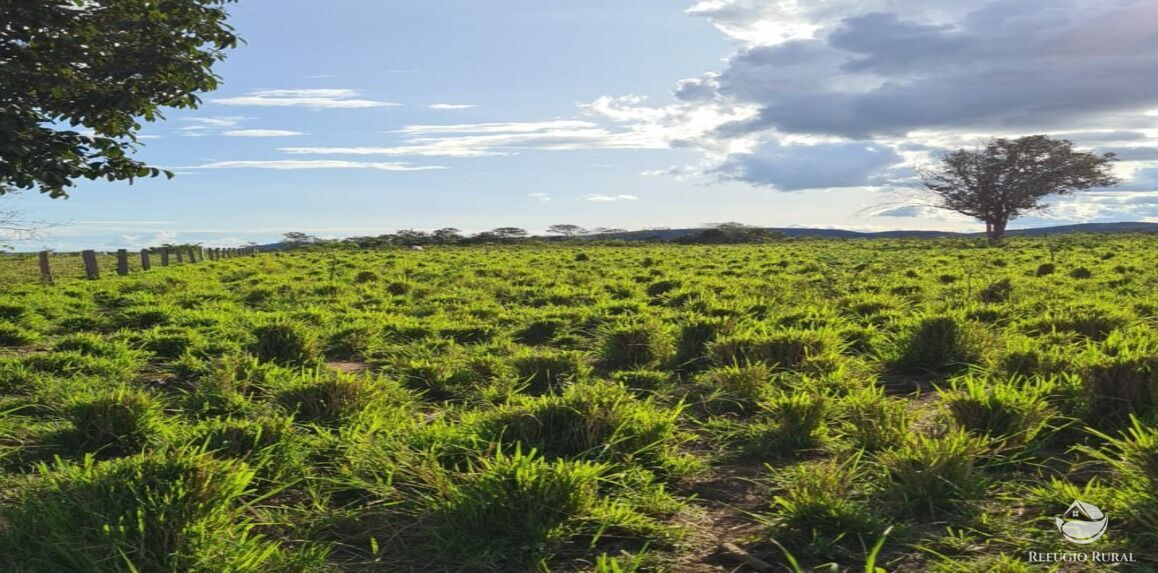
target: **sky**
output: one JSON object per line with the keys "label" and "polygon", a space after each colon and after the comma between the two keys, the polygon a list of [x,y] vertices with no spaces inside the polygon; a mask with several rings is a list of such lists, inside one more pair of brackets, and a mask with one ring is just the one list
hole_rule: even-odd
{"label": "sky", "polygon": [[53,224],[37,240],[12,243],[20,250],[140,247],[190,241],[215,246],[273,242],[290,230],[334,238],[453,226],[469,233],[510,225],[538,232],[555,223],[618,228],[688,227],[731,221],[754,225],[890,229],[982,230],[982,224],[913,203],[917,169],[948,150],[976,146],[988,138],[1043,133],[1072,140],[1082,150],[1118,152],[1122,186],[1052,200],[1049,211],[1015,221],[1011,228],[1082,222],[1158,221],[1158,4],[1152,0],[828,0],[551,0],[342,0],[242,0],[230,8],[232,24],[247,42],[214,69],[224,80],[197,110],[169,111],[164,121],[145,125],[139,158],[176,172],[176,178],[114,183],[80,181],[66,201],[30,193],[0,200],[0,208]]}

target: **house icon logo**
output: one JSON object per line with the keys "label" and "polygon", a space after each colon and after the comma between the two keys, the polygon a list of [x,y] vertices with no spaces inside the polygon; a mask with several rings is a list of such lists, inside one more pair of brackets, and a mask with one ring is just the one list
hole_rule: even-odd
{"label": "house icon logo", "polygon": [[1075,500],[1063,514],[1054,519],[1058,530],[1068,541],[1077,544],[1089,544],[1094,542],[1104,535],[1107,529],[1108,519],[1102,511],[1095,505]]}

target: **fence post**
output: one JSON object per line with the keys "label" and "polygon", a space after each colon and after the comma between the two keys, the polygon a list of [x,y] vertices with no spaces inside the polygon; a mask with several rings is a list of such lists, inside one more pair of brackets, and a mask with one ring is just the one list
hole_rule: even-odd
{"label": "fence post", "polygon": [[179,264],[183,262],[183,256],[182,249],[179,247],[174,248],[176,263]]}
{"label": "fence post", "polygon": [[99,279],[99,268],[97,262],[96,254],[94,250],[84,250],[81,254],[85,269],[87,279]]}
{"label": "fence post", "polygon": [[39,260],[39,266],[42,283],[51,285],[55,283],[51,272],[49,259],[50,251],[41,251],[38,256]]}
{"label": "fence post", "polygon": [[128,253],[126,249],[118,249],[116,254],[117,260],[117,265],[116,269],[119,276],[127,276],[129,271],[128,266]]}
{"label": "fence post", "polygon": [[141,266],[142,270],[147,271],[151,269],[151,265],[149,253],[148,249],[141,249],[140,254]]}
{"label": "fence post", "polygon": [[161,266],[165,267],[169,266],[170,262],[170,255],[168,247],[160,247],[160,256]]}

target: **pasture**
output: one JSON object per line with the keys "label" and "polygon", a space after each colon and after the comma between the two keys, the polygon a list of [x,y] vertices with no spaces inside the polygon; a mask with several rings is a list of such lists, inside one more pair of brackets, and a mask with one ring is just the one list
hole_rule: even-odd
{"label": "pasture", "polygon": [[[1158,238],[1151,235],[1015,238],[999,249],[964,240],[794,240],[747,246],[552,245],[299,251],[175,266],[94,281],[65,278],[47,287],[14,270],[0,274],[0,435],[0,569],[7,571],[361,572],[366,571],[727,571],[769,563],[776,571],[831,563],[861,571],[868,560],[889,571],[1035,571],[1025,554],[1073,550],[1053,522],[1075,499],[1098,505],[1110,518],[1108,533],[1091,549],[1135,555],[1122,571],[1158,566],[1158,254]],[[1105,570],[1106,564],[1066,564],[1067,570]]]}

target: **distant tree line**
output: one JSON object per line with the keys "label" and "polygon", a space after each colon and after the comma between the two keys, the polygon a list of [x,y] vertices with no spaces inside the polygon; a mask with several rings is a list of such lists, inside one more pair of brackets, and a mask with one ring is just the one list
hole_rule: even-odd
{"label": "distant tree line", "polygon": [[404,247],[422,247],[440,245],[514,244],[537,241],[544,242],[573,241],[622,241],[671,242],[683,244],[726,244],[759,243],[783,239],[783,233],[737,223],[710,224],[704,229],[689,235],[667,237],[664,233],[669,229],[649,229],[656,234],[625,236],[630,232],[626,229],[600,227],[589,229],[570,224],[558,224],[547,227],[547,236],[535,236],[518,227],[500,227],[487,231],[466,235],[459,229],[450,227],[429,231],[410,229],[374,236],[358,236],[338,240],[321,238],[302,232],[290,232],[283,235],[282,245],[289,248],[352,246],[359,248]]}

